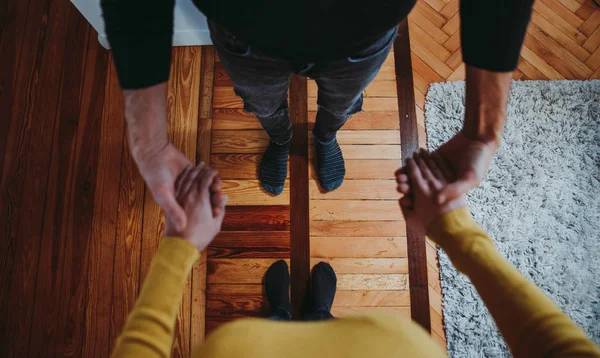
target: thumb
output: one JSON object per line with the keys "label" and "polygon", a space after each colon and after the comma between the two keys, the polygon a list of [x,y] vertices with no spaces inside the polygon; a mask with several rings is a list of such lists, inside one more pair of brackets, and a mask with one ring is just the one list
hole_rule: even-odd
{"label": "thumb", "polygon": [[437,195],[437,203],[440,205],[446,204],[446,203],[459,197],[464,194],[468,191],[473,188],[478,184],[477,180],[474,175],[468,173],[457,180],[447,185],[442,189],[441,189]]}
{"label": "thumb", "polygon": [[187,225],[187,219],[186,214],[184,210],[179,204],[175,198],[173,191],[166,191],[156,195],[155,199],[157,202],[163,209],[174,225],[176,230],[180,232],[184,230]]}

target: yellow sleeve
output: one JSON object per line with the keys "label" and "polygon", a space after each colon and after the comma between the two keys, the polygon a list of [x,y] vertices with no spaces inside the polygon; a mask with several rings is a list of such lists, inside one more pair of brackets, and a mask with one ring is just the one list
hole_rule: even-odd
{"label": "yellow sleeve", "polygon": [[491,239],[473,220],[466,206],[443,215],[432,224],[428,234],[448,255],[452,262],[458,270],[468,276],[482,298],[515,357],[556,357],[575,356],[600,357],[600,351],[578,326],[573,322],[535,285],[522,276],[496,249]]}
{"label": "yellow sleeve", "polygon": [[197,249],[189,243],[179,238],[171,237],[165,237],[160,244],[133,310],[129,315],[125,326],[118,339],[113,353],[113,357],[170,357],[173,340],[176,317],[187,278],[194,264],[199,256]]}

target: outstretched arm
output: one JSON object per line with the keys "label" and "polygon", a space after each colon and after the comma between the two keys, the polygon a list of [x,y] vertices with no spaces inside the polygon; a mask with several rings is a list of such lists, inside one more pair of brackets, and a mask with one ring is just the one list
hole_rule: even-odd
{"label": "outstretched arm", "polygon": [[516,68],[527,25],[530,19],[533,0],[460,0],[460,9],[462,52],[466,68],[466,96],[464,124],[462,130],[437,150],[448,161],[454,174],[449,184],[437,194],[437,201],[444,203],[458,197],[481,183],[488,169],[493,156],[500,145],[506,117],[506,108],[509,96],[512,73]]}
{"label": "outstretched arm", "polygon": [[435,199],[435,195],[449,184],[445,178],[449,171],[439,154],[421,153],[408,161],[408,173],[413,199],[411,207],[407,207],[405,202],[401,202],[406,218],[417,219],[428,229],[428,236],[438,244],[446,252],[457,269],[468,276],[483,300],[515,357],[562,357],[573,356],[600,357],[600,351],[581,329],[574,324],[536,285],[529,281],[504,258],[499,254],[490,238],[473,220],[465,204],[464,195],[444,205],[439,205]]}
{"label": "outstretched arm", "polygon": [[157,202],[174,220],[177,227],[183,229],[187,223],[187,219],[181,207],[177,204],[174,194],[174,181],[178,174],[191,163],[185,156],[170,143],[167,134],[167,82],[170,71],[174,0],[149,1],[135,0],[101,0],[107,35],[112,49],[112,55],[124,96],[125,114],[128,129],[129,145],[134,159],[140,172]]}

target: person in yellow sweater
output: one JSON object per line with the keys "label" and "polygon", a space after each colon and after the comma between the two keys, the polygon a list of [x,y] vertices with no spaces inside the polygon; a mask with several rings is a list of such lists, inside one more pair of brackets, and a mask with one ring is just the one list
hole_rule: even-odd
{"label": "person in yellow sweater", "polygon": [[[407,161],[406,169],[397,172],[398,190],[405,195],[399,203],[410,225],[422,224],[427,230],[428,236],[446,252],[457,269],[470,278],[494,318],[514,357],[600,357],[600,350],[540,289],[526,279],[498,253],[492,241],[474,221],[465,205],[464,196],[442,205],[437,204],[436,194],[446,186],[452,174],[440,158],[422,151]],[[224,325],[208,336],[203,344],[194,348],[193,355],[197,357],[435,357],[443,357],[447,354],[422,328],[408,319],[390,314],[365,314],[352,317],[311,322],[301,322],[261,319],[241,319]],[[177,313],[187,277],[201,250],[205,249],[220,230],[227,198],[210,190],[217,172],[202,166],[184,172],[176,182],[177,198],[189,219],[189,223],[183,232],[177,232],[167,218],[165,234],[139,296],[113,351],[113,357],[170,357]]]}

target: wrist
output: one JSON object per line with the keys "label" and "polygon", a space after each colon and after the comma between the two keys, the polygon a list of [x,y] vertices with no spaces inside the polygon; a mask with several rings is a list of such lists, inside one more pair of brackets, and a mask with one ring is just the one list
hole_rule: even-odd
{"label": "wrist", "polygon": [[205,235],[201,235],[193,237],[188,237],[184,235],[180,237],[182,238],[182,239],[188,242],[192,245],[200,252],[207,248],[209,243],[213,240],[208,239]]}
{"label": "wrist", "polygon": [[461,131],[468,139],[478,141],[490,146],[496,149],[500,146],[506,114],[503,110],[497,109],[487,109],[483,108],[475,111],[468,112],[465,117],[465,122]]}

